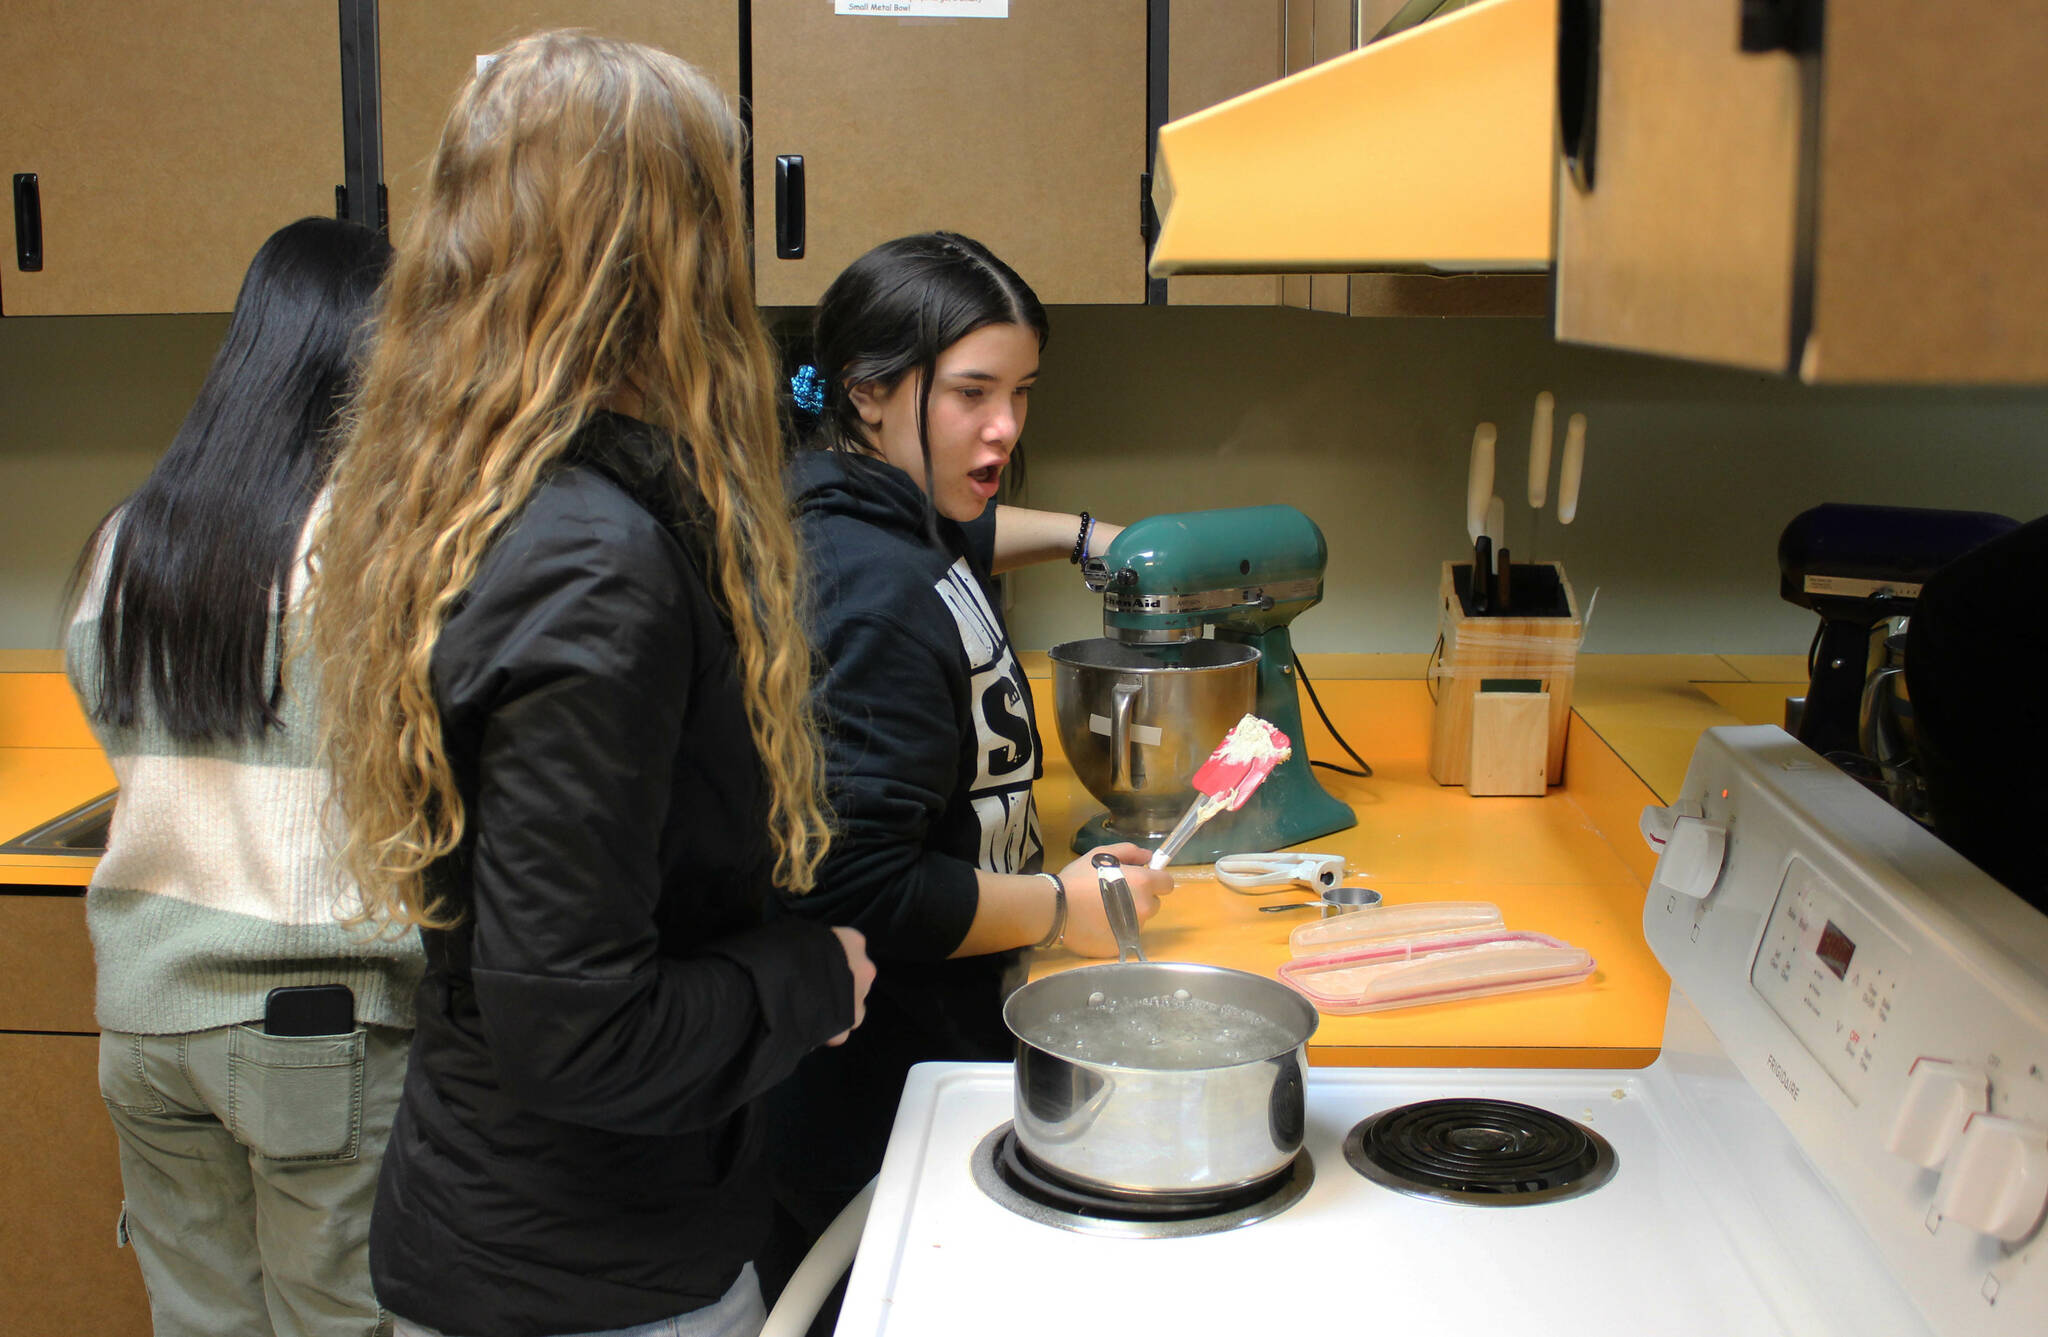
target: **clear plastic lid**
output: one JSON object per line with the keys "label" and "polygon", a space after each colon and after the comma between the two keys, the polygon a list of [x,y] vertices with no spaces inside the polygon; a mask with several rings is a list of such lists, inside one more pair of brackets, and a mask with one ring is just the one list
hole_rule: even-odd
{"label": "clear plastic lid", "polygon": [[1534,932],[1481,929],[1386,941],[1354,949],[1294,960],[1279,967],[1279,979],[1309,1000],[1320,1012],[1345,1015],[1569,984],[1589,977],[1596,965],[1590,954],[1556,938]]}
{"label": "clear plastic lid", "polygon": [[1502,927],[1503,921],[1499,906],[1484,902],[1424,902],[1398,905],[1382,904],[1299,925],[1289,934],[1292,955],[1302,957],[1343,950],[1389,939],[1464,930]]}

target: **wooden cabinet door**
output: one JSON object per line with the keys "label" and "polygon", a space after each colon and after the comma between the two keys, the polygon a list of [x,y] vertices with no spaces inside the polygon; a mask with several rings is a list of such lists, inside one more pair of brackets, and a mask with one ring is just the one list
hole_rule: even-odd
{"label": "wooden cabinet door", "polygon": [[94,961],[86,926],[84,897],[79,890],[17,888],[0,891],[0,1031],[96,1032],[94,1008]]}
{"label": "wooden cabinet door", "polygon": [[0,1329],[25,1334],[92,1334],[96,1337],[149,1337],[151,1322],[146,1293],[133,1253],[116,1245],[116,1227],[123,1197],[115,1133],[98,1093],[98,1035],[0,1033],[0,1124],[9,1135],[5,1194],[0,1196],[0,1295],[6,1295],[7,1313]]}
{"label": "wooden cabinet door", "polygon": [[[938,228],[976,237],[1017,270],[1047,303],[1139,303],[1145,297],[1144,248],[1139,226],[1146,125],[1146,4],[1138,0],[1016,0],[1008,18],[903,18],[835,14],[831,0],[754,0],[752,8],[757,287],[763,305],[811,304],[845,265],[881,241]],[[776,160],[782,154],[804,158],[805,254],[796,260],[777,257]]]}
{"label": "wooden cabinet door", "polygon": [[[1286,73],[1284,43],[1287,0],[1173,0],[1168,28],[1167,120],[1177,120],[1282,77]],[[1249,276],[1177,276],[1168,281],[1169,304],[1274,305],[1279,301],[1279,277],[1253,274]]]}
{"label": "wooden cabinet door", "polygon": [[0,1033],[0,1124],[9,1135],[5,1194],[0,1196],[0,1293],[8,1297],[4,1330],[26,1334],[93,1334],[97,1337],[149,1337],[152,1317],[134,1253],[116,1246],[116,1228],[123,1198],[115,1133],[98,1093],[98,1035]]}
{"label": "wooden cabinet door", "polygon": [[1788,370],[1792,360],[1803,101],[1799,61],[1785,52],[1746,54],[1739,47],[1738,10],[1729,0],[1605,0],[1600,6],[1591,189],[1583,188],[1562,168],[1558,182],[1556,332],[1559,339],[1777,371]]}
{"label": "wooden cabinet door", "polygon": [[394,237],[411,208],[457,92],[475,72],[477,56],[493,52],[524,34],[555,27],[572,27],[658,47],[695,64],[723,87],[738,105],[740,56],[738,0],[379,0],[384,180],[387,184],[389,220]]}
{"label": "wooden cabinet door", "polygon": [[2048,111],[2048,3],[2038,0],[1995,6],[1932,6],[1907,0],[1862,0],[1828,8],[1824,41],[1812,330],[1802,354],[1801,373],[1810,381],[2048,383]]}
{"label": "wooden cabinet door", "polygon": [[0,1330],[27,1333],[90,1333],[121,1337],[146,1337],[151,1328],[146,1296],[134,1256],[115,1247],[116,1223],[122,1199],[115,1135],[98,1094],[96,1025],[93,1015],[94,967],[81,894],[12,888],[0,891],[0,1125],[11,1139],[0,1201],[0,1289],[8,1308]]}
{"label": "wooden cabinet door", "polygon": [[20,269],[12,226],[1,234],[0,310],[9,315],[228,311],[254,252],[273,230],[302,216],[332,216],[343,171],[338,12],[334,6],[255,0],[8,0],[9,43],[0,59],[0,183],[33,172],[39,187],[43,261],[39,273]]}

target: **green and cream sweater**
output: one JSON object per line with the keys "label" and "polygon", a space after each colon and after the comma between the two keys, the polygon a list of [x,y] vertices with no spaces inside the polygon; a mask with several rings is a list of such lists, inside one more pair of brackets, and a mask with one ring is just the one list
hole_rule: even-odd
{"label": "green and cream sweater", "polygon": [[[179,1034],[260,1020],[269,990],[286,985],[345,983],[354,993],[357,1022],[410,1029],[423,959],[418,931],[344,927],[339,921],[360,905],[355,888],[336,872],[325,837],[330,779],[317,757],[317,672],[302,658],[290,666],[281,713],[284,725],[251,742],[191,744],[172,739],[147,709],[139,728],[117,729],[92,721],[121,788],[107,847],[87,892],[87,917],[97,965],[96,1016],[102,1028],[130,1033]],[[67,634],[67,669],[88,711],[98,696],[99,617],[111,543],[103,543],[92,579]],[[303,562],[294,581],[293,603],[304,583]]]}

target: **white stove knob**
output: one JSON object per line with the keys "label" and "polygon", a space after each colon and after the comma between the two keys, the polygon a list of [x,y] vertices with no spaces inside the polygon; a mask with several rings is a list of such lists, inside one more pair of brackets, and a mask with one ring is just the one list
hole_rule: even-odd
{"label": "white stove knob", "polygon": [[1653,887],[1659,887],[1702,900],[1712,892],[1719,879],[1726,853],[1726,827],[1693,817],[1678,817],[1657,863]]}
{"label": "white stove knob", "polygon": [[1970,1116],[1957,1140],[1941,1180],[1938,1208],[1941,1215],[2007,1242],[2015,1242],[2030,1235],[2048,1206],[2048,1130],[2003,1117],[1979,1113]]}
{"label": "white stove knob", "polygon": [[1648,845],[1654,850],[1661,851],[1668,843],[1676,823],[1680,818],[1689,817],[1697,818],[1703,815],[1702,805],[1698,801],[1684,800],[1668,807],[1652,804],[1644,807],[1639,817],[1639,830]]}
{"label": "white stove knob", "polygon": [[1916,1059],[1910,1070],[1904,1096],[1888,1136],[1887,1147],[1894,1154],[1926,1169],[1941,1166],[1971,1114],[1988,1112],[1988,1075],[1982,1070],[1938,1059],[1924,1057]]}

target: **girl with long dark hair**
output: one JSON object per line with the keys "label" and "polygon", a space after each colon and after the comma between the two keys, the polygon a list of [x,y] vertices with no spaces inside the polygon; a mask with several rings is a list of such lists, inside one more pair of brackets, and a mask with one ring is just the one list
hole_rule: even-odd
{"label": "girl with long dark hair", "polygon": [[872,972],[855,931],[775,915],[775,890],[811,890],[828,840],[799,595],[800,555],[783,491],[773,355],[753,301],[737,119],[717,87],[681,59],[641,46],[559,31],[519,40],[488,61],[457,97],[393,270],[317,548],[315,616],[329,715],[325,736],[346,817],[346,859],[371,907],[424,926],[430,960],[408,1082],[384,1167],[372,1235],[372,1275],[402,1334],[749,1333],[764,1317],[751,1263],[770,1214],[753,1105],[809,1052],[855,1027]]}
{"label": "girl with long dark hair", "polygon": [[[96,956],[101,1088],[118,1136],[125,1202],[122,1235],[136,1249],[159,1337],[230,1333],[367,1333],[384,1319],[370,1287],[366,1238],[379,1161],[402,1079],[421,955],[417,934],[346,924],[362,907],[323,845],[327,775],[317,762],[317,673],[295,655],[307,576],[301,537],[329,469],[332,431],[389,249],[373,232],[334,220],[306,219],[279,230],[258,251],[242,285],[224,340],[186,420],[148,480],[103,522],[80,562],[82,589],[69,631],[67,666],[121,785],[108,845],[87,893],[87,916]],[[269,997],[276,988],[316,989],[315,1019],[294,1027]]]}
{"label": "girl with long dark hair", "polygon": [[[1035,561],[1099,553],[1118,530],[1086,518],[995,506],[997,487],[1018,446],[1049,325],[1044,308],[1024,280],[977,241],[943,231],[891,240],[856,260],[828,287],[813,316],[813,449],[797,451],[791,470],[799,526],[817,581],[813,638],[822,664],[827,787],[837,824],[833,847],[799,912],[862,928],[881,967],[865,1026],[843,1048],[810,1056],[776,1097],[778,1236],[771,1263],[778,1278],[878,1168],[908,1067],[923,1060],[1008,1059],[1013,1051],[1000,1006],[1021,978],[1024,950],[1061,943],[1088,956],[1117,954],[1087,855],[1049,874],[1031,791],[1042,757],[1030,696],[990,584],[993,573]],[[1171,877],[1145,868],[1148,850],[1117,844],[1141,919],[1152,917]]]}

